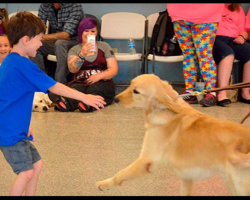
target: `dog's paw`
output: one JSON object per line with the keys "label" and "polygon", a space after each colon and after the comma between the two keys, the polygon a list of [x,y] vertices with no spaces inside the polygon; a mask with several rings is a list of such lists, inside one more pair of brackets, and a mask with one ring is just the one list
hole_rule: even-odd
{"label": "dog's paw", "polygon": [[103,181],[98,182],[95,184],[97,188],[101,191],[109,190],[110,188],[114,186],[112,179],[108,179]]}

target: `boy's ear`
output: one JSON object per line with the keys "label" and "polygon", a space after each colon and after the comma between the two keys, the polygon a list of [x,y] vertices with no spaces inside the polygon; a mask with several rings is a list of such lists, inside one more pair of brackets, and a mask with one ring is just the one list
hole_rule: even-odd
{"label": "boy's ear", "polygon": [[25,36],[21,38],[22,43],[25,47],[27,45],[30,40],[31,39],[27,36]]}

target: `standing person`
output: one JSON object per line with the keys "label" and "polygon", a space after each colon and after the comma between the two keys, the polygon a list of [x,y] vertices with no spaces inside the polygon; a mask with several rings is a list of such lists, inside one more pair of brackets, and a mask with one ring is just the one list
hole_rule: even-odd
{"label": "standing person", "polygon": [[35,57],[38,49],[42,46],[41,40],[46,30],[44,23],[37,17],[31,13],[23,11],[18,13],[10,19],[7,31],[7,35],[9,39],[10,43],[13,48],[11,53],[4,59],[0,69],[0,148],[7,162],[9,163],[17,177],[10,190],[10,196],[21,196],[24,192],[26,196],[34,196],[36,191],[39,176],[43,166],[42,160],[36,148],[30,141],[34,141],[35,137],[30,127],[33,100],[35,92],[52,92],[56,94],[76,99],[99,110],[104,107],[105,103],[102,97],[84,94],[55,81],[38,68],[38,66],[26,57]]}
{"label": "standing person", "polygon": [[250,7],[247,13],[246,20],[245,28],[246,27],[248,34],[248,38],[247,39],[249,42],[250,38]]}
{"label": "standing person", "polygon": [[47,20],[49,21],[49,34],[44,35],[42,39],[43,45],[39,50],[35,58],[31,58],[39,67],[41,69],[46,73],[46,67],[44,63],[45,60],[49,54],[56,55],[57,61],[56,69],[55,74],[55,80],[61,83],[65,84],[67,81],[67,77],[69,73],[67,66],[67,54],[69,49],[79,43],[78,38],[77,32],[78,26],[84,15],[81,4],[73,3],[41,3],[38,15],[41,20],[46,24]]}
{"label": "standing person", "polygon": [[7,35],[4,34],[0,35],[0,67],[4,59],[10,52],[10,45]]}
{"label": "standing person", "polygon": [[0,8],[0,34],[5,34],[6,32],[7,25],[9,20],[8,13],[7,9],[5,8]]}
{"label": "standing person", "polygon": [[[213,51],[213,54],[216,64],[218,64],[218,88],[228,86],[233,67],[234,60],[236,59],[240,61],[243,66],[243,82],[250,82],[250,44],[246,40],[248,36],[247,31],[245,27],[245,13],[243,9],[239,3],[226,3],[222,15],[222,19],[219,25]],[[225,90],[217,93],[218,105],[221,106],[225,106],[232,103],[228,98]],[[241,92],[240,101],[250,104],[250,97],[249,88],[242,88]]]}
{"label": "standing person", "polygon": [[[220,22],[222,13],[224,8],[224,3],[168,3],[167,8],[170,15],[174,24],[175,33],[183,53],[184,58],[183,65],[183,70],[185,81],[185,94],[188,94],[194,92],[196,83],[198,78],[198,74],[199,70],[205,83],[205,89],[214,89],[216,85],[217,74],[216,67],[212,54],[214,42],[218,26],[218,22]],[[200,102],[201,105],[205,107],[210,107],[216,105],[216,100],[215,93],[208,93]],[[183,98],[190,103],[197,103],[197,98],[194,96],[188,96]]]}
{"label": "standing person", "polygon": [[[104,98],[107,106],[113,103],[115,95],[115,85],[112,79],[117,75],[118,71],[118,66],[117,61],[111,47],[105,42],[97,41],[94,45],[88,41],[88,36],[94,36],[95,39],[98,35],[97,27],[98,23],[95,19],[91,18],[86,18],[81,21],[78,29],[78,33],[80,42],[81,43],[71,48],[68,54],[68,63],[69,71],[74,74],[73,79],[69,82],[70,87],[75,89],[86,94],[100,95]],[[93,108],[83,104],[83,103],[68,98],[56,96],[51,94],[49,96],[55,104],[59,110],[63,112],[74,111],[78,109],[82,112],[89,112],[93,111]],[[90,51],[94,49],[94,51]]]}

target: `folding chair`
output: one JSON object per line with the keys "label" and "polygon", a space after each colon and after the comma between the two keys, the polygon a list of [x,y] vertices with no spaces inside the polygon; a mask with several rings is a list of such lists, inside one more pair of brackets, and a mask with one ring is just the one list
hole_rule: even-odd
{"label": "folding chair", "polygon": [[131,38],[138,41],[142,41],[142,47],[141,52],[139,52],[135,54],[125,53],[126,52],[119,53],[115,53],[115,56],[118,62],[123,62],[130,61],[128,62],[137,61],[141,61],[141,73],[144,73],[145,63],[144,64],[145,52],[145,28],[146,20],[145,16],[142,15],[137,13],[125,12],[116,12],[114,13],[110,13],[106,14],[101,17],[101,30],[100,34],[102,39],[105,40],[105,39],[110,40],[127,40],[127,41]]}

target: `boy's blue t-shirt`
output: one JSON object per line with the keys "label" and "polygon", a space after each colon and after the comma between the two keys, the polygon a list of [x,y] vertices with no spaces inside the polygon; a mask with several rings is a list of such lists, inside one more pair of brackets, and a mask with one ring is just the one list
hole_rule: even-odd
{"label": "boy's blue t-shirt", "polygon": [[41,92],[48,93],[48,89],[55,85],[56,81],[54,80],[39,69],[37,65],[25,57],[21,57],[18,53],[10,53],[4,60],[1,66],[0,71],[0,146],[12,146],[21,140],[26,139],[32,140],[32,137],[28,138],[27,136],[29,129],[32,113],[32,109],[34,94],[36,92]]}

